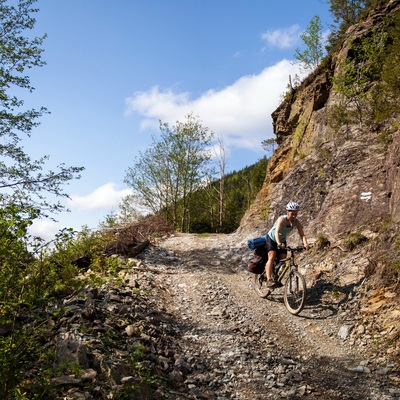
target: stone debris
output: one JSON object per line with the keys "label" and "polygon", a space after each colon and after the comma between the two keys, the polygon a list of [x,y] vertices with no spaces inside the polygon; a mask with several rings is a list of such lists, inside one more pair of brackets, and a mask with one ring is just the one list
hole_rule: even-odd
{"label": "stone debris", "polygon": [[[314,283],[301,316],[291,316],[284,307],[282,295],[278,293],[269,300],[258,297],[252,287],[252,275],[243,268],[251,254],[236,235],[213,235],[204,238],[193,235],[176,235],[160,240],[157,246],[150,246],[139,258],[127,260],[127,268],[121,271],[118,282],[105,284],[97,289],[90,288],[64,300],[62,316],[57,320],[54,316],[56,310],[50,310],[54,335],[46,345],[55,349],[54,369],[62,371],[62,366],[71,363],[79,366],[74,376],[61,374],[52,380],[58,389],[58,399],[111,399],[124,395],[128,398],[165,399],[315,399],[327,400],[352,399],[386,400],[399,398],[400,365],[388,356],[398,353],[398,347],[380,348],[375,345],[381,336],[374,330],[373,318],[367,320],[361,312],[361,298],[367,287],[357,286],[344,301],[328,292],[333,288],[326,282]],[[26,378],[34,379],[38,370],[31,370]],[[388,327],[386,334],[395,330]]]}

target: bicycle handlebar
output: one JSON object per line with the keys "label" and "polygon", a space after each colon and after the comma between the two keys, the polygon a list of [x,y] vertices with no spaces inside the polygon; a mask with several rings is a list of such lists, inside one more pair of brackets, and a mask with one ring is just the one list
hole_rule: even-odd
{"label": "bicycle handlebar", "polygon": [[302,246],[294,248],[290,247],[291,246],[286,246],[286,249],[292,252],[302,252],[306,250],[306,247]]}

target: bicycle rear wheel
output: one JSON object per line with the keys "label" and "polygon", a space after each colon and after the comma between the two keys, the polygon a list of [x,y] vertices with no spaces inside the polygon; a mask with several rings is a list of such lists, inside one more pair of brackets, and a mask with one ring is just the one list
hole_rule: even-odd
{"label": "bicycle rear wheel", "polygon": [[303,308],[305,303],[306,293],[307,292],[305,279],[302,274],[297,271],[290,271],[289,275],[284,285],[284,303],[287,309],[291,314],[296,315],[300,313]]}
{"label": "bicycle rear wheel", "polygon": [[267,298],[270,295],[271,291],[269,287],[267,287],[267,280],[265,274],[265,273],[261,274],[255,274],[254,281],[254,288],[256,292],[259,296],[263,298]]}

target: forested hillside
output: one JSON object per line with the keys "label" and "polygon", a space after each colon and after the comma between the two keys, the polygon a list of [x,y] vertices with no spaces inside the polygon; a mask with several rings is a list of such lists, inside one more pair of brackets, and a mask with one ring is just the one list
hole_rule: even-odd
{"label": "forested hillside", "polygon": [[[193,196],[193,203],[191,213],[189,232],[198,233],[230,233],[237,229],[244,214],[254,200],[264,181],[268,160],[265,156],[258,162],[239,171],[234,171],[228,174],[224,178],[224,193],[222,205],[220,196],[221,190],[221,179],[214,181],[208,186],[197,191]],[[222,207],[222,214],[219,213]]]}

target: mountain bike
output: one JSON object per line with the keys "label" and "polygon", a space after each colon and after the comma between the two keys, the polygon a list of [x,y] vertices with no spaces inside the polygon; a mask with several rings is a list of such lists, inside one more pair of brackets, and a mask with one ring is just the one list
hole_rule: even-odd
{"label": "mountain bike", "polygon": [[278,288],[283,288],[283,297],[285,306],[291,314],[296,315],[300,313],[304,307],[307,291],[305,278],[298,270],[298,266],[295,262],[295,253],[297,253],[305,251],[305,247],[292,248],[287,245],[288,257],[286,258],[275,261],[274,266],[275,285],[271,287],[267,287],[267,279],[265,270],[260,274],[255,274],[254,285],[255,290],[260,297],[267,298]]}

